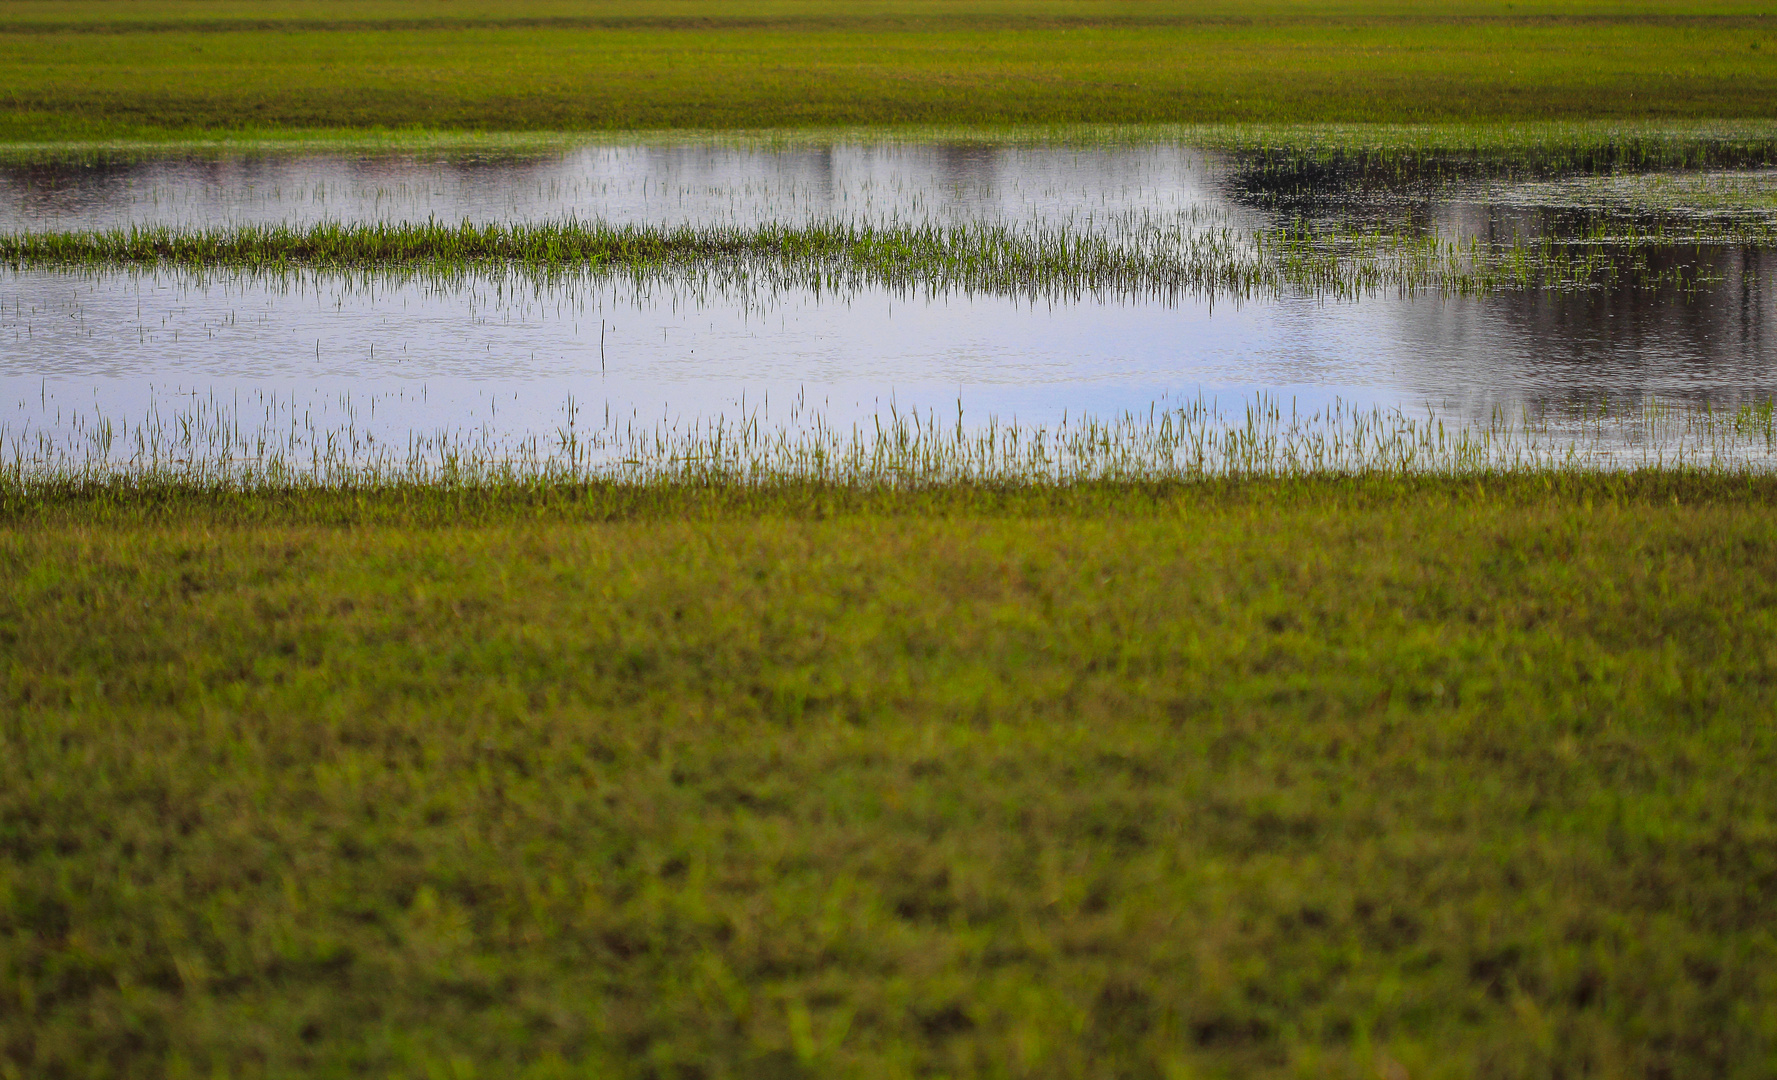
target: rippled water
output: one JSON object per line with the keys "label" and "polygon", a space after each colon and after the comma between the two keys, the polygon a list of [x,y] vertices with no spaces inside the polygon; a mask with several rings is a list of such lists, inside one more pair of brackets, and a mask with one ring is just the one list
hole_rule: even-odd
{"label": "rippled water", "polygon": [[[1372,295],[1345,302],[1298,294],[1252,300],[1075,296],[1052,301],[887,288],[750,292],[710,285],[474,274],[455,279],[309,273],[274,277],[180,272],[0,270],[0,385],[9,428],[54,426],[80,410],[127,416],[186,395],[274,395],[331,410],[346,402],[390,428],[487,424],[515,433],[556,424],[570,398],[582,410],[654,420],[732,413],[743,402],[815,402],[831,417],[869,415],[893,404],[1026,419],[1146,409],[1157,400],[1204,396],[1236,401],[1267,390],[1310,404],[1335,399],[1476,414],[1505,405],[1646,397],[1733,402],[1777,392],[1777,265],[1767,249],[1715,246],[1680,253],[1710,270],[1704,287],[1503,293],[1479,297]],[[1301,214],[1406,230],[1489,236],[1583,228],[1585,208],[1625,198],[1609,177],[1404,190],[1314,191],[1312,200],[1276,198],[1233,160],[1174,146],[1080,149],[894,145],[767,149],[715,145],[596,147],[543,157],[275,156],[0,167],[0,231],[375,220],[586,221],[743,225],[824,221],[1001,222],[1024,226],[1110,230],[1133,221],[1249,230]],[[1757,214],[1770,174],[1679,177],[1677,197],[1750,184],[1732,212]]]}

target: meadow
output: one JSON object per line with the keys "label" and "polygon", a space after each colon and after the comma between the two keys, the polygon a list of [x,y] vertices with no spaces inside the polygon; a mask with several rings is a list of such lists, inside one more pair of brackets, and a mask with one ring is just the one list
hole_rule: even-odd
{"label": "meadow", "polygon": [[[813,412],[646,421],[568,404],[561,427],[502,443],[470,426],[389,437],[347,386],[324,414],[307,399],[174,392],[142,416],[107,413],[97,394],[0,418],[0,1080],[219,1077],[846,1077],[1757,1078],[1777,1066],[1777,423],[1769,394],[1696,391],[1683,401],[1581,399],[1474,415],[1330,406],[1308,415],[1272,395],[1225,416],[1200,398],[1102,418],[1076,411],[1046,425],[927,411],[829,423]],[[1121,215],[964,223],[843,218],[729,226],[570,219],[42,228],[0,234],[0,274],[242,281],[636,282],[1010,296],[1363,300],[1385,293],[1611,303],[1711,304],[1727,251],[1750,297],[1773,239],[1777,15],[1749,2],[1273,0],[764,0],[512,0],[0,0],[0,158],[22,206],[88,165],[168,152],[207,160],[270,149],[525,156],[599,141],[815,146],[839,139],[1093,147],[1169,140],[1218,152],[1217,184],[1260,225]],[[1478,206],[1496,184],[1534,192],[1535,228],[1429,224],[1423,208],[1459,189]],[[86,315],[12,300],[13,340]]]}
{"label": "meadow", "polygon": [[371,485],[242,493],[200,484],[91,482],[0,492],[0,1064],[5,1076],[1765,1076],[1777,1047],[1773,945],[1777,530],[1771,479],[1716,470],[1058,485]]}
{"label": "meadow", "polygon": [[[1259,402],[1240,419],[1195,411],[1052,431],[921,423],[815,437],[758,428],[642,433],[596,454],[566,441],[544,458],[435,445],[426,459],[357,458],[351,438],[257,441],[237,414],[202,409],[39,453],[9,435],[0,503],[0,1066],[5,1076],[1362,1076],[1759,1076],[1777,1049],[1771,909],[1777,538],[1771,409],[1659,409],[1458,432],[1430,419],[1358,414],[1302,420]],[[1658,442],[1663,466],[1599,467],[1593,452],[1634,440]]]}
{"label": "meadow", "polygon": [[495,5],[469,0],[427,4],[241,3],[236,0],[6,0],[0,4],[0,142],[164,138],[223,131],[269,134],[373,129],[584,130],[781,128],[842,125],[1270,122],[1275,123],[1767,119],[1777,91],[1777,30],[1763,4],[1472,0],[1433,7],[1395,2],[1057,2],[1050,0],[992,2],[780,0],[741,7],[714,0],[628,0],[591,7],[541,0]]}

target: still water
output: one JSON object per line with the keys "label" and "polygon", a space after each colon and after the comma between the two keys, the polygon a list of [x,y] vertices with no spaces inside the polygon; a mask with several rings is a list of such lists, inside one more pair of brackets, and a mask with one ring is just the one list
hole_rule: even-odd
{"label": "still water", "polygon": [[[455,278],[309,273],[275,276],[156,271],[0,270],[0,415],[9,430],[54,427],[76,412],[126,417],[193,395],[306,402],[320,411],[350,407],[386,430],[481,425],[514,435],[559,424],[565,407],[659,423],[802,403],[835,420],[915,407],[1040,422],[1068,413],[1110,414],[1190,397],[1238,402],[1264,391],[1310,407],[1335,400],[1462,414],[1609,398],[1736,402],[1777,392],[1777,262],[1766,248],[1721,245],[1684,248],[1682,257],[1708,270],[1703,287],[1514,291],[1476,297],[1381,292],[1343,301],[1302,293],[1263,297],[1073,295],[1038,299],[886,287],[744,289],[718,283],[474,274]],[[490,157],[295,155],[0,166],[0,231],[352,221],[555,221],[711,225],[824,222],[985,223],[1095,231],[1156,222],[1184,229],[1256,229],[1304,214],[1349,224],[1456,235],[1533,234],[1583,226],[1575,211],[1614,196],[1595,179],[1317,190],[1310,201],[1279,199],[1231,159],[1176,146],[1057,148],[860,144],[780,149],[702,144],[592,147],[548,155]],[[1700,192],[1730,184],[1777,192],[1770,173],[1684,177]]]}

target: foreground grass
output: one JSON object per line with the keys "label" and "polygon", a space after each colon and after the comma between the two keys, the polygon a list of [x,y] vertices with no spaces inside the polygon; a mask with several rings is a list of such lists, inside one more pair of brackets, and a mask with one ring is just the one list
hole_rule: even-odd
{"label": "foreground grass", "polygon": [[1266,3],[891,0],[877,3],[625,0],[596,7],[532,0],[495,6],[471,0],[371,4],[2,0],[0,4],[0,140],[83,139],[222,129],[416,127],[524,130],[719,129],[846,124],[1426,121],[1589,119],[1769,118],[1777,89],[1777,32],[1758,3],[1703,4],[1475,1],[1433,7],[1376,1],[1276,0]]}
{"label": "foreground grass", "polygon": [[242,491],[100,485],[0,492],[0,1069],[7,1075],[863,1075],[1764,1076],[1777,1052],[1777,781],[1771,723],[1777,664],[1777,482],[1723,473],[1586,476],[864,491],[820,486]]}

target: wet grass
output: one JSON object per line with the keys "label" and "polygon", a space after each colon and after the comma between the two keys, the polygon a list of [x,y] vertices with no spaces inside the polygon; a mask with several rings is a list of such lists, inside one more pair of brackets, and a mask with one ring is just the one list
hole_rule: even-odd
{"label": "wet grass", "polygon": [[760,409],[642,423],[635,415],[590,415],[569,398],[552,430],[502,434],[485,426],[427,431],[375,422],[375,399],[319,403],[294,395],[258,395],[248,401],[191,394],[152,403],[143,417],[119,417],[96,410],[59,410],[0,425],[0,505],[28,507],[63,490],[128,490],[145,485],[248,493],[298,489],[541,487],[622,484],[764,488],[813,484],[860,490],[916,490],[962,484],[1017,488],[1104,483],[1188,483],[1341,477],[1543,477],[1652,469],[1756,477],[1777,466],[1777,412],[1769,398],[1728,405],[1603,400],[1515,409],[1498,408],[1479,418],[1335,402],[1312,411],[1265,393],[1231,408],[1200,397],[1107,417],[1065,414],[1052,423],[969,417],[962,412],[897,408],[843,423],[796,402],[775,420]]}
{"label": "wet grass", "polygon": [[0,1069],[17,1076],[339,1075],[1523,1077],[1573,1074],[1761,1077],[1773,1052],[1777,658],[1777,488],[1770,479],[1713,470],[1567,471],[1492,477],[1366,476],[1058,485],[426,484],[244,491],[182,482],[67,485],[0,507]]}
{"label": "wet grass", "polygon": [[203,273],[274,274],[309,271],[443,276],[510,271],[547,277],[616,275],[757,289],[889,287],[930,294],[954,291],[1053,297],[1085,293],[1262,297],[1288,290],[1345,298],[1383,290],[1464,294],[1531,289],[1696,287],[1710,278],[1704,247],[1767,246],[1777,239],[1777,220],[1767,215],[1703,220],[1690,216],[1616,218],[1601,215],[1570,234],[1445,235],[1421,230],[1362,228],[1304,220],[1248,231],[1130,213],[1080,227],[842,223],[745,227],[620,225],[572,222],[540,224],[339,223],[196,230],[140,228],[102,232],[46,232],[0,235],[0,266],[101,271],[137,268],[170,268]]}
{"label": "wet grass", "polygon": [[1777,170],[1766,169],[1723,172],[1643,173],[1569,176],[1559,180],[1497,185],[1490,192],[1499,202],[1548,208],[1565,206],[1592,210],[1624,210],[1646,214],[1737,214],[1768,219],[1777,212]]}
{"label": "wet grass", "polygon": [[594,12],[534,1],[493,9],[479,3],[255,6],[211,3],[45,3],[13,0],[0,7],[0,139],[20,142],[180,136],[223,130],[414,128],[498,130],[723,129],[844,125],[1243,122],[1401,123],[1594,119],[1769,119],[1777,87],[1777,39],[1757,4],[1723,4],[1675,10],[1669,5],[1476,2],[1438,8],[1377,2],[1237,4],[936,3],[614,4]]}

